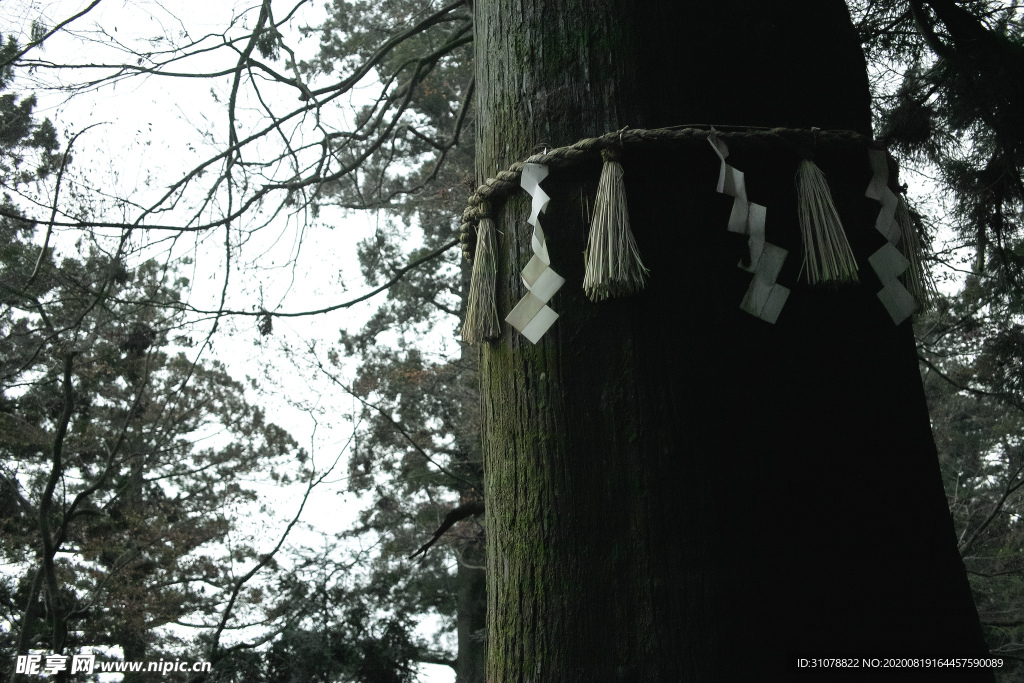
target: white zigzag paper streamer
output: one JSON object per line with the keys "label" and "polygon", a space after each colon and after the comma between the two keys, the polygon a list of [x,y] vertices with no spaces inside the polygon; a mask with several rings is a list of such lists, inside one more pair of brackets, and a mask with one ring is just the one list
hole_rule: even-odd
{"label": "white zigzag paper streamer", "polygon": [[539,222],[539,215],[545,211],[550,199],[539,184],[548,174],[548,167],[540,164],[526,163],[522,172],[521,185],[532,198],[532,209],[528,223],[534,227],[531,244],[534,255],[522,271],[522,278],[528,292],[504,319],[535,345],[559,316],[546,304],[558,289],[564,284],[565,280],[551,269],[544,233]]}
{"label": "white zigzag paper streamer", "polygon": [[788,254],[787,250],[765,241],[765,225],[766,207],[749,201],[746,195],[744,173],[727,164],[726,159],[729,153],[728,146],[713,133],[707,139],[721,160],[717,191],[735,198],[728,224],[728,231],[749,235],[750,265],[745,267],[741,261],[738,266],[753,274],[753,279],[740,305],[741,309],[774,325],[791,291],[775,281]]}
{"label": "white zigzag paper streamer", "polygon": [[914,298],[897,278],[909,267],[909,262],[896,248],[901,236],[900,230],[896,217],[898,199],[888,186],[889,170],[886,152],[879,150],[868,150],[870,164],[874,173],[866,191],[866,196],[879,202],[882,206],[876,222],[876,229],[889,241],[869,258],[869,262],[883,284],[883,288],[877,294],[896,325],[899,325],[918,309],[918,305]]}

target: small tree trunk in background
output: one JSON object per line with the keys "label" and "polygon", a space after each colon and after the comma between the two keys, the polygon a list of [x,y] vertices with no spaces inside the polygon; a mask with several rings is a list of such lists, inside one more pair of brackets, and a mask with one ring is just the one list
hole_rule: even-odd
{"label": "small tree trunk in background", "polygon": [[[794,184],[797,150],[746,154],[737,147],[729,162],[746,173],[749,199],[766,206],[768,241],[790,250],[780,281],[794,291],[775,326],[738,309],[751,276],[736,266],[746,249],[746,237],[726,232],[732,199],[714,192],[720,160],[707,150],[627,150],[623,158],[633,230],[651,277],[646,290],[630,298],[591,304],[581,291],[586,230],[581,217],[581,194],[594,196],[600,165],[552,173],[543,185],[553,201],[542,218],[554,270],[568,280],[550,304],[561,317],[536,347],[510,328],[482,353],[490,682],[786,680],[794,655],[985,653],[984,644],[941,485],[909,322],[895,327],[876,295],[881,286],[866,260],[885,240],[873,227],[880,206],[863,196],[871,175],[865,155],[818,155],[861,269],[859,287],[813,290],[796,282],[801,256]],[[475,0],[478,181],[526,157],[538,142],[555,147],[624,127],[649,128],[692,123],[848,129],[870,134],[870,106],[865,63],[845,5],[837,0],[725,0],[703,3],[608,0]],[[498,303],[503,318],[525,292],[518,273],[530,258],[527,197],[520,193],[499,211]],[[990,673],[959,671],[955,680],[992,680]]]}
{"label": "small tree trunk in background", "polygon": [[[40,602],[39,598],[42,588],[42,568],[37,566],[33,574],[29,589],[29,593],[21,617],[18,630],[16,655],[27,655],[29,651],[34,630],[38,627],[40,616]],[[16,668],[12,662],[11,667],[10,683],[14,683],[21,678],[16,672]]]}
{"label": "small tree trunk in background", "polygon": [[[139,570],[138,559],[123,570],[120,579],[120,594],[124,601],[122,604],[123,612],[112,635],[122,650],[123,661],[142,661],[146,659],[147,643],[147,630],[146,617],[143,607],[145,603],[145,574]],[[122,497],[121,511],[130,529],[144,517],[144,480],[146,455],[136,454],[129,462],[128,475]],[[134,683],[145,680],[147,674],[138,672],[126,672],[121,683]]]}
{"label": "small tree trunk in background", "polygon": [[458,588],[457,603],[458,616],[457,621],[458,648],[456,670],[456,683],[484,683],[486,679],[486,582],[483,568],[485,561],[485,548],[467,544],[462,550],[456,579]]}
{"label": "small tree trunk in background", "polygon": [[[460,558],[456,576],[456,632],[457,638],[456,683],[484,683],[486,679],[486,611],[487,607],[485,565],[485,538],[481,537],[477,542],[469,541],[459,547]],[[463,344],[461,348],[461,363],[467,372],[466,385],[471,389],[463,408],[464,430],[455,436],[459,452],[467,454],[467,460],[475,465],[467,470],[479,472],[478,465],[481,461],[480,416],[478,387],[479,349]],[[472,266],[461,261],[461,320],[465,320]],[[482,496],[482,480],[473,491],[461,491],[460,504],[479,501]],[[467,519],[464,524],[473,523]]]}

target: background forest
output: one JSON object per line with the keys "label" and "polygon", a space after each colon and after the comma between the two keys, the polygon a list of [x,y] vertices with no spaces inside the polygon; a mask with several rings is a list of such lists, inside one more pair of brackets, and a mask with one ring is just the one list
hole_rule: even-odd
{"label": "background forest", "polygon": [[[95,652],[101,660],[211,660],[213,673],[168,680],[393,682],[423,680],[482,681],[485,640],[484,532],[475,348],[459,343],[470,274],[459,245],[460,214],[479,179],[475,173],[471,3],[410,0],[238,4],[215,22],[195,4],[7,3],[0,6],[0,505],[0,669],[11,681],[16,652]],[[931,289],[931,307],[914,317],[919,359],[950,509],[990,649],[1008,661],[1001,680],[1024,681],[1024,241],[1020,231],[1024,153],[1024,31],[1017,1],[859,0],[848,3],[863,44],[874,95],[875,133],[899,159]]]}

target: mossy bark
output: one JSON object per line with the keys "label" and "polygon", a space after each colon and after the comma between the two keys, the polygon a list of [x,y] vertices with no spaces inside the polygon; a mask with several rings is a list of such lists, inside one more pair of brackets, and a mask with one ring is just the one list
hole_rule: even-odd
{"label": "mossy bark", "polygon": [[[709,147],[704,151],[627,150],[623,158],[633,231],[651,275],[647,290],[626,299],[591,304],[582,293],[585,196],[592,200],[600,165],[552,173],[543,185],[553,201],[542,218],[554,270],[568,280],[550,304],[561,317],[536,347],[508,326],[500,340],[483,348],[481,370],[487,530],[488,679],[491,683],[583,681],[706,681],[787,679],[795,654],[983,652],[985,648],[943,495],[909,323],[895,327],[875,294],[881,287],[866,260],[885,240],[873,227],[879,206],[863,196],[871,175],[865,155],[818,155],[861,268],[859,287],[813,290],[797,281],[800,249],[794,184],[797,150],[765,154],[736,147],[729,163],[746,172],[750,200],[766,205],[768,240],[791,251],[779,280],[793,291],[776,326],[738,309],[751,276],[736,266],[746,250],[746,238],[725,230],[733,199],[715,192],[719,161]],[[693,123],[850,129],[870,134],[870,106],[865,65],[845,4],[836,0],[725,0],[709,3],[608,0],[475,0],[479,181],[527,156],[536,145],[560,146],[627,126],[647,128]],[[518,273],[531,256],[525,194],[519,194],[499,210],[498,308],[503,317],[525,292]]]}

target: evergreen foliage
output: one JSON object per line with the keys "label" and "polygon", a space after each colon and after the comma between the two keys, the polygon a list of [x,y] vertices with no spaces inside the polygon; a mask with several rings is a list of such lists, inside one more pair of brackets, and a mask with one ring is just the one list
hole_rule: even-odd
{"label": "evergreen foliage", "polygon": [[[983,1],[920,0],[853,3],[869,63],[873,68],[876,107],[876,136],[884,139],[907,167],[937,180],[937,189],[911,210],[920,235],[931,245],[930,271],[958,272],[966,276],[965,287],[955,296],[939,296],[934,310],[918,317],[915,326],[932,423],[953,520],[992,654],[1009,658],[1002,680],[1018,680],[1024,670],[1024,622],[1018,605],[1023,572],[1020,518],[1024,505],[1020,447],[1023,403],[1018,384],[1021,370],[1022,256],[1024,244],[1020,230],[1024,153],[1024,29],[1019,4]],[[951,244],[940,248],[940,232],[952,232]]]}
{"label": "evergreen foliage", "polygon": [[[0,226],[8,245],[2,264],[4,346],[0,361],[3,384],[0,447],[3,457],[3,555],[24,573],[6,585],[4,659],[11,663],[14,650],[30,646],[56,652],[88,646],[120,646],[128,659],[170,654],[184,644],[157,632],[161,626],[216,615],[233,584],[231,564],[219,548],[237,535],[237,514],[257,498],[248,481],[257,470],[285,484],[295,475],[293,464],[306,458],[291,436],[244,399],[244,387],[228,375],[221,363],[192,363],[170,340],[179,322],[176,312],[152,308],[150,300],[173,301],[187,284],[151,261],[129,270],[94,248],[79,257],[45,260],[29,292],[21,291],[29,280],[37,246],[6,218]],[[232,560],[255,558],[256,545],[242,540],[229,551]],[[178,335],[178,348],[190,341]]]}

